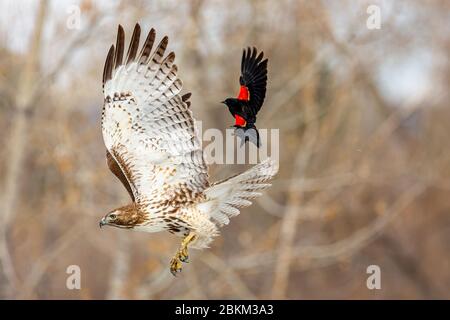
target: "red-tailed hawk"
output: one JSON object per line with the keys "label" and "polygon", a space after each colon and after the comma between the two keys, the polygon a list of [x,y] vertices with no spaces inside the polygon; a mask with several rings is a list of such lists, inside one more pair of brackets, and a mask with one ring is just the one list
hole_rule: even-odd
{"label": "red-tailed hawk", "polygon": [[101,219],[100,226],[106,225],[149,232],[157,232],[165,230],[183,238],[180,248],[170,263],[170,270],[174,275],[181,271],[182,263],[188,260],[188,247],[199,249],[206,248],[218,233],[218,227],[229,224],[229,218],[239,214],[239,208],[251,205],[250,199],[261,195],[260,191],[270,186],[267,181],[275,175],[278,169],[274,161],[267,159],[247,171],[219,182],[210,184],[202,150],[194,129],[194,120],[190,109],[189,94],[181,95],[182,83],[178,76],[178,69],[174,62],[176,55],[172,52],[163,57],[169,40],[166,36],[161,40],[153,52],[152,48],[155,41],[155,30],[151,29],[139,53],[140,25],[136,24],[126,56],[124,56],[124,46],[125,38],[123,29],[119,24],[116,45],[112,45],[106,59],[103,77],[104,105],[102,112],[102,128],[103,138],[107,149],[106,153],[107,163],[112,172],[118,177],[128,191],[132,200],[129,204],[114,210]]}

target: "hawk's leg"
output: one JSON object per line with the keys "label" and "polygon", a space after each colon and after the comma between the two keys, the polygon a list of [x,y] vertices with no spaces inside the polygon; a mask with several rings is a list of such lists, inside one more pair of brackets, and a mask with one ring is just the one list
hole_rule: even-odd
{"label": "hawk's leg", "polygon": [[180,260],[183,262],[188,262],[188,245],[196,239],[196,234],[191,231],[182,241],[180,251],[179,250]]}
{"label": "hawk's leg", "polygon": [[170,266],[170,270],[173,275],[176,276],[176,274],[182,270],[182,262],[188,262],[188,245],[192,242],[197,238],[196,234],[191,231],[186,237],[182,240],[180,249],[177,252],[174,257],[171,261]]}

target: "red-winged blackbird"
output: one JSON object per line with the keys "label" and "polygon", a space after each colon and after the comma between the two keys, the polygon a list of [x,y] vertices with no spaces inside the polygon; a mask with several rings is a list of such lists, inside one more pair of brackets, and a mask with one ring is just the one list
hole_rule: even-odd
{"label": "red-winged blackbird", "polygon": [[259,134],[255,124],[256,120],[256,116],[264,101],[266,92],[267,78],[267,59],[263,59],[263,51],[257,55],[257,50],[254,46],[252,50],[251,48],[244,49],[241,64],[241,74],[239,79],[240,85],[240,90],[237,98],[228,98],[221,102],[228,106],[230,112],[235,119],[235,123],[236,133],[239,130],[243,131],[244,142],[250,140],[252,136],[251,131],[256,132],[256,142],[252,140],[259,148],[260,144]]}

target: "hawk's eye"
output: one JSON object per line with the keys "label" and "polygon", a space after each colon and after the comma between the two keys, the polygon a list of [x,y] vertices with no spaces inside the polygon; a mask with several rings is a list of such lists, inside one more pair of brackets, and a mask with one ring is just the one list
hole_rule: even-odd
{"label": "hawk's eye", "polygon": [[117,215],[116,217],[116,214],[111,214],[109,215],[110,219],[114,219],[112,220],[116,219]]}

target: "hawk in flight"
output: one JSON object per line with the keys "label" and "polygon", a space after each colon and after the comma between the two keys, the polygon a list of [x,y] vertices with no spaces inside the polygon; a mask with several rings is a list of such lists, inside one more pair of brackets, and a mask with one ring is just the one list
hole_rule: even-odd
{"label": "hawk in flight", "polygon": [[230,218],[239,214],[239,208],[251,205],[250,200],[261,195],[260,191],[271,186],[267,182],[277,173],[278,165],[269,158],[240,174],[215,183],[210,183],[201,147],[194,128],[194,121],[190,107],[190,92],[181,96],[182,82],[178,76],[178,67],[174,64],[175,54],[171,52],[165,56],[168,39],[166,35],[152,51],[155,40],[155,30],[151,29],[146,38],[142,48],[138,53],[141,28],[136,23],[126,56],[124,56],[124,47],[125,37],[123,29],[119,24],[116,45],[111,46],[106,59],[103,76],[104,103],[101,120],[103,137],[106,148],[107,164],[114,175],[123,183],[131,198],[131,202],[106,214],[100,221],[100,226],[107,225],[125,229],[131,229],[148,232],[157,232],[166,230],[182,238],[181,245],[170,264],[170,270],[174,275],[181,271],[182,265],[188,258],[188,247],[199,249],[206,248],[218,233],[218,228],[229,223]]}
{"label": "hawk in flight", "polygon": [[243,143],[249,140],[254,143],[257,147],[260,147],[259,133],[255,125],[256,120],[256,116],[262,106],[266,95],[267,77],[267,66],[268,60],[263,58],[263,52],[258,53],[256,48],[252,49],[248,48],[243,53],[241,63],[241,74],[239,79],[240,85],[239,93],[237,98],[228,98],[221,102],[228,106],[228,109],[235,119],[235,126],[237,135],[243,138]]}

